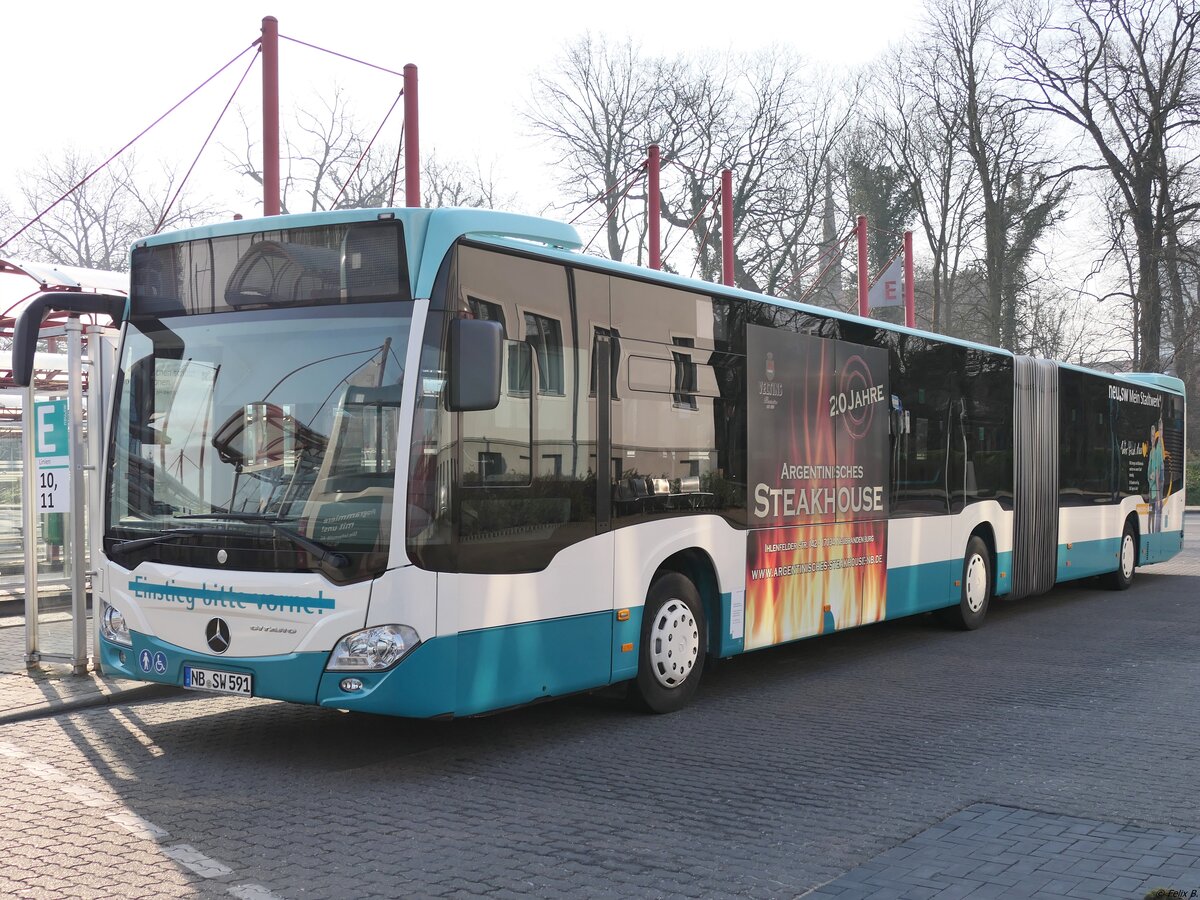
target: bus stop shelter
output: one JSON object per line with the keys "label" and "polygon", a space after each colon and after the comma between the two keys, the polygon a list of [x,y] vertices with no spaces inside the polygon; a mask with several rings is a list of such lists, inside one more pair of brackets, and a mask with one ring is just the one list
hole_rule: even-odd
{"label": "bus stop shelter", "polygon": [[[13,383],[13,337],[16,321],[30,305],[50,292],[128,294],[127,274],[0,258],[0,601],[11,607],[23,600],[26,632],[26,663],[33,666],[44,660],[63,661],[80,674],[88,668],[87,582],[93,528],[100,526],[100,481],[95,467],[102,455],[101,428],[88,429],[87,421],[104,422],[103,411],[108,408],[115,362],[116,332],[107,315],[70,316],[52,312],[42,320],[31,385],[21,388]],[[62,411],[69,460],[58,473],[38,472],[34,415],[40,408],[44,426]],[[67,504],[67,512],[50,512],[37,479],[70,473],[65,483],[58,481],[58,509]],[[63,627],[64,607],[69,596],[70,628]],[[82,502],[70,503],[70,495]]]}

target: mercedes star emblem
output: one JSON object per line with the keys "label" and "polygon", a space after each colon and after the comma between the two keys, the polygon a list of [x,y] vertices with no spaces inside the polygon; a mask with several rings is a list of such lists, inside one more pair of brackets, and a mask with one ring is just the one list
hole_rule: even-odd
{"label": "mercedes star emblem", "polygon": [[218,563],[223,564],[227,562],[228,556],[226,549],[219,549],[216,556]]}
{"label": "mercedes star emblem", "polygon": [[231,640],[230,631],[226,622],[220,618],[214,618],[209,621],[205,631],[207,643],[211,650],[216,653],[224,653],[229,647]]}

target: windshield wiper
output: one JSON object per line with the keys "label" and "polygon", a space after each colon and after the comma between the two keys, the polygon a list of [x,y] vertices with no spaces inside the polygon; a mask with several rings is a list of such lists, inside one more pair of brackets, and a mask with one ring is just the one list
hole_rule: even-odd
{"label": "windshield wiper", "polygon": [[262,524],[269,527],[277,534],[316,557],[318,563],[325,563],[336,569],[343,569],[350,565],[349,557],[324,544],[309,538],[282,524],[287,519],[267,514],[237,512],[233,511],[214,511],[206,513],[176,515],[172,518],[181,520],[192,519],[207,519]]}
{"label": "windshield wiper", "polygon": [[187,536],[203,535],[208,536],[227,534],[226,532],[208,528],[198,528],[191,527],[170,529],[148,537],[125,540],[115,544],[109,550],[109,555],[121,555],[140,548],[181,538]]}
{"label": "windshield wiper", "polygon": [[253,522],[272,522],[277,523],[287,521],[294,521],[295,517],[285,517],[262,513],[255,513],[219,510],[215,510],[208,513],[178,514],[171,517],[176,520],[206,519]]}

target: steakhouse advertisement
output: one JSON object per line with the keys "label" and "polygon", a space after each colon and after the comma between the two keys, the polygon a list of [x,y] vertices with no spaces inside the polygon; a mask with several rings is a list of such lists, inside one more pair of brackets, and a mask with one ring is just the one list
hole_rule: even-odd
{"label": "steakhouse advertisement", "polygon": [[750,536],[748,545],[745,648],[751,649],[881,620],[885,615],[888,494],[888,359],[886,350],[751,325],[747,329]]}

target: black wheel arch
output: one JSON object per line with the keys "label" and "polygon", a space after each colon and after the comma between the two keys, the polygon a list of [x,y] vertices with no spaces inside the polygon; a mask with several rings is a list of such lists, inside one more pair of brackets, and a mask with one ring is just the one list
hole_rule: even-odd
{"label": "black wheel arch", "polygon": [[680,574],[688,578],[696,588],[701,598],[707,623],[706,641],[709,654],[715,657],[715,649],[720,647],[723,624],[720,585],[715,565],[710,555],[702,548],[692,547],[674,553],[659,564],[651,580],[651,584],[664,574],[672,572]]}
{"label": "black wheel arch", "polygon": [[973,537],[979,537],[987,548],[989,556],[989,565],[992,597],[996,597],[1000,586],[997,547],[994,529],[990,522],[984,521],[977,525],[967,538],[967,545]]}
{"label": "black wheel arch", "polygon": [[1131,528],[1134,537],[1135,563],[1135,567],[1141,565],[1140,552],[1141,552],[1140,531],[1140,521],[1136,510],[1132,510],[1127,516],[1123,525],[1122,532],[1122,537],[1126,528]]}

